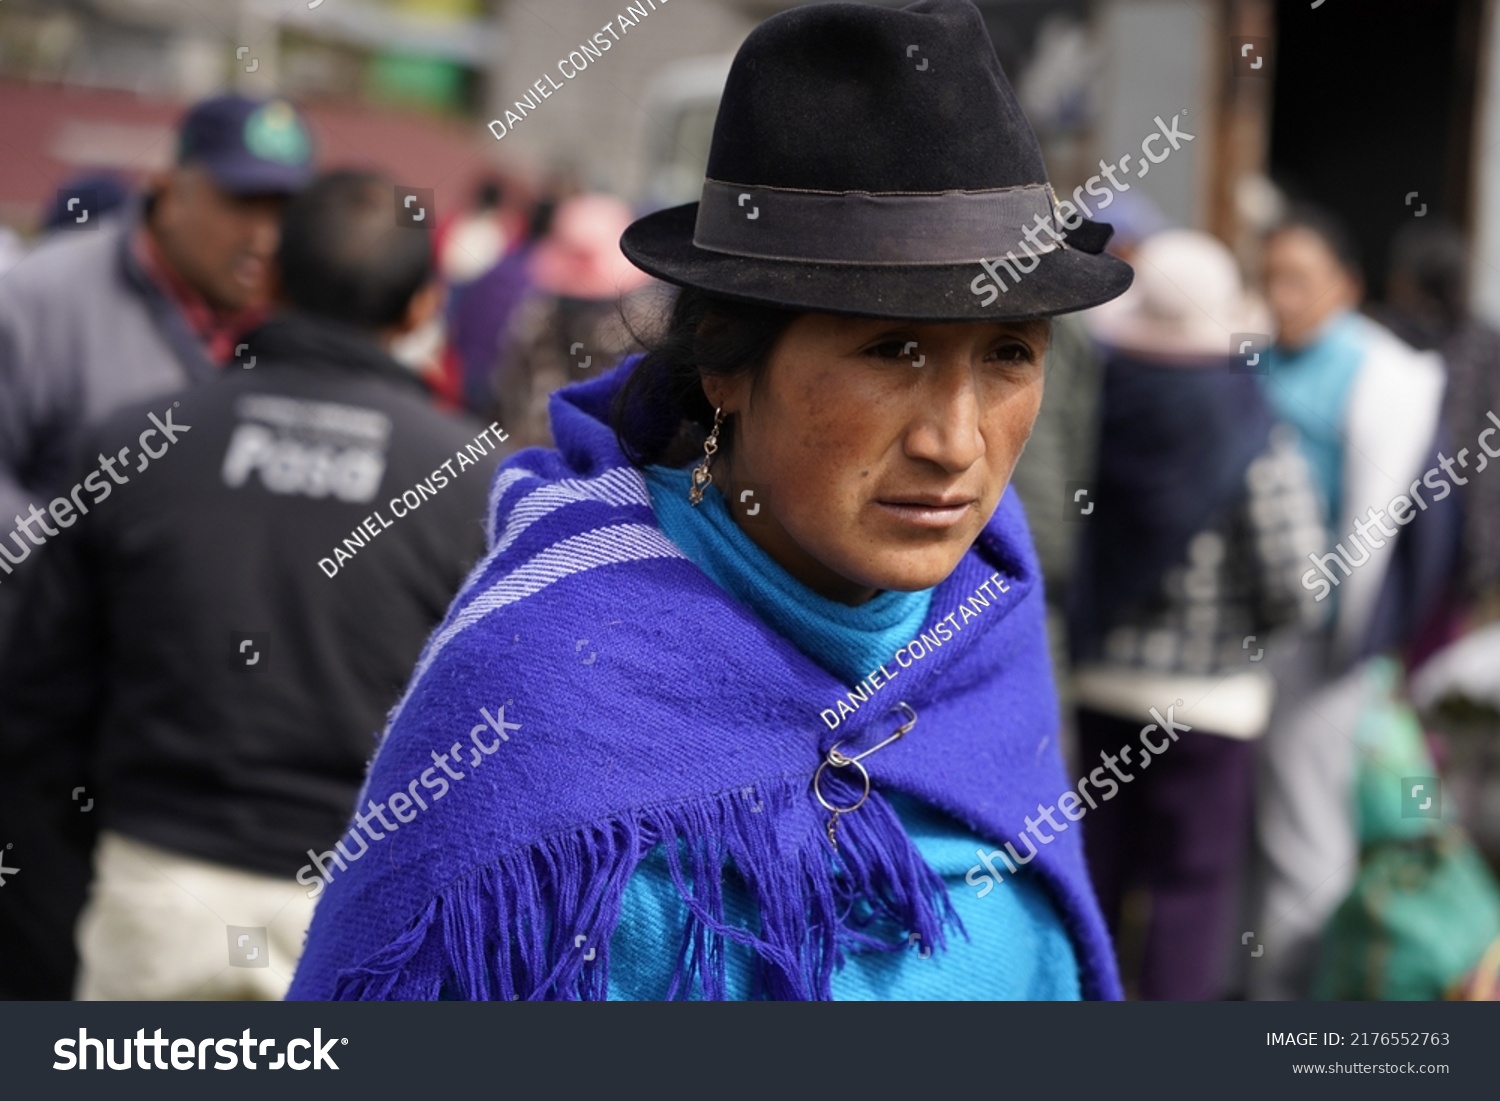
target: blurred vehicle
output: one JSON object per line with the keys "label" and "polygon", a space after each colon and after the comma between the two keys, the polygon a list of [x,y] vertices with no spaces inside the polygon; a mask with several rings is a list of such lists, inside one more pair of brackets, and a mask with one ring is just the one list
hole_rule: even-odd
{"label": "blurred vehicle", "polygon": [[718,103],[733,55],[725,54],[691,58],[665,65],[649,83],[644,96],[647,177],[639,206],[646,211],[696,201],[700,195]]}

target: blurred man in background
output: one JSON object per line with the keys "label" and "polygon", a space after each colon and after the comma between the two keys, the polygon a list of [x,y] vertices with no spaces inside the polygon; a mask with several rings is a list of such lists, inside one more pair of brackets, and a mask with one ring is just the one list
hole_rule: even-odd
{"label": "blurred man in background", "polygon": [[[88,437],[81,470],[124,450],[124,477],[48,550],[22,614],[28,633],[0,676],[0,771],[58,777],[50,797],[66,807],[70,788],[86,788],[101,828],[89,901],[78,923],[79,997],[89,999],[279,998],[291,977],[316,895],[297,869],[330,848],[346,824],[376,739],[428,635],[484,546],[481,519],[503,432],[437,412],[419,379],[387,354],[393,343],[428,322],[441,306],[426,227],[398,225],[393,184],[369,173],[340,172],[315,182],[287,208],[277,263],[286,309],[244,339],[253,371],[234,371],[172,399],[163,395],[117,413]],[[154,424],[167,436],[148,445],[141,430]],[[28,852],[28,871],[51,855]]]}
{"label": "blurred man in background", "polygon": [[1265,240],[1264,278],[1277,333],[1264,380],[1273,411],[1296,430],[1320,497],[1328,529],[1323,550],[1301,580],[1332,605],[1331,625],[1303,636],[1299,644],[1269,647],[1266,659],[1279,693],[1264,746],[1256,813],[1263,883],[1252,926],[1266,951],[1247,968],[1251,996],[1272,999],[1305,998],[1316,961],[1318,936],[1358,872],[1358,848],[1350,794],[1355,762],[1353,726],[1368,700],[1364,663],[1371,656],[1399,649],[1418,636],[1431,614],[1441,606],[1456,559],[1459,514],[1450,490],[1438,492],[1431,472],[1441,472],[1443,370],[1437,355],[1418,352],[1357,311],[1364,291],[1353,240],[1332,216],[1312,208],[1294,208]]}
{"label": "blurred man in background", "polygon": [[[1127,309],[1139,292],[1133,287],[1118,299],[1080,314],[1055,317],[1045,359],[1045,383],[1042,403],[1031,434],[1013,472],[1010,485],[1022,500],[1044,579],[1049,644],[1060,703],[1063,751],[1076,760],[1077,746],[1067,632],[1067,610],[1082,529],[1079,513],[1090,505],[1073,497],[1080,483],[1093,483],[1100,432],[1100,403],[1105,365],[1091,330],[1117,310]],[[1151,201],[1132,192],[1116,194],[1109,214],[1114,230],[1106,246],[1109,252],[1129,262],[1144,239],[1167,228],[1166,220]]]}
{"label": "blurred man in background", "polygon": [[[28,624],[11,625],[37,561],[59,528],[34,508],[63,490],[83,434],[121,406],[212,378],[234,355],[241,334],[264,317],[270,295],[269,266],[277,246],[280,209],[312,175],[312,150],[307,128],[288,103],[223,96],[198,103],[181,122],[176,165],[150,182],[141,201],[93,231],[56,235],[9,272],[0,285],[0,668],[13,636],[24,650],[29,641]],[[0,997],[67,998],[73,982],[72,924],[86,884],[94,818],[66,805],[68,787],[61,780],[0,769],[0,833],[19,848],[46,849],[49,859],[35,862],[8,887],[0,913]]]}
{"label": "blurred man in background", "polygon": [[[92,232],[55,238],[29,257],[0,286],[0,516],[6,519],[58,490],[82,433],[124,404],[210,378],[233,357],[241,335],[263,319],[270,299],[269,267],[277,245],[278,219],[284,202],[310,179],[312,154],[307,128],[289,104],[226,96],[203,101],[189,112],[181,125],[177,164],[152,182],[141,203]],[[0,568],[9,576],[31,552],[27,540],[0,527]],[[0,629],[6,613],[7,594],[0,597]]]}

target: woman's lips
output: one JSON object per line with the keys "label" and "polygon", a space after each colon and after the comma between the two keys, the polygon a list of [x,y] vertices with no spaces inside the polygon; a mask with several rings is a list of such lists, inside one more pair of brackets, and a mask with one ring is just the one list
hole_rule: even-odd
{"label": "woman's lips", "polygon": [[888,515],[901,522],[915,527],[938,530],[952,527],[962,522],[977,501],[972,499],[916,498],[912,499],[880,500],[875,503]]}

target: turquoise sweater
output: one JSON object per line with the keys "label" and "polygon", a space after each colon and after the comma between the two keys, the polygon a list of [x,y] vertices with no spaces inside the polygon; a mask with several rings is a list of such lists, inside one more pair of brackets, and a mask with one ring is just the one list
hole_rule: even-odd
{"label": "turquoise sweater", "polygon": [[[979,858],[975,850],[999,845],[975,836],[956,820],[916,800],[898,795],[889,798],[918,851],[945,880],[965,933],[950,932],[947,951],[913,942],[905,952],[855,952],[833,979],[833,995],[840,1000],[1080,999],[1077,958],[1050,898],[1033,877],[1022,872],[981,900],[963,877]],[[664,531],[698,567],[821,665],[855,684],[918,633],[930,606],[931,590],[912,593],[888,591],[855,608],[818,596],[789,575],[738,528],[718,491],[709,491],[698,509],[688,504],[689,470],[650,466],[646,473],[655,512]],[[674,944],[688,916],[659,849],[645,857],[625,889],[619,925],[611,943],[611,1000],[662,999],[669,993],[672,953],[662,947]],[[750,961],[747,948],[729,945],[729,986],[735,997],[747,997]],[[748,927],[754,919],[747,902],[726,884],[725,915]]]}
{"label": "turquoise sweater", "polygon": [[1344,425],[1350,393],[1365,354],[1358,315],[1344,312],[1329,320],[1311,344],[1294,352],[1277,346],[1270,351],[1264,388],[1278,417],[1298,429],[1302,450],[1309,463],[1327,511],[1330,532],[1341,514],[1344,453]]}

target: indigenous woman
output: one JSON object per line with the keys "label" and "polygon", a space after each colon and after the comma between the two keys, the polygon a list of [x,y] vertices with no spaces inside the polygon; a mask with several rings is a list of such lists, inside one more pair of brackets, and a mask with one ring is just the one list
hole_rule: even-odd
{"label": "indigenous woman", "polygon": [[658,345],[609,374],[559,392],[550,405],[555,449],[522,451],[498,472],[490,495],[489,550],[428,645],[376,756],[349,835],[305,868],[303,882],[323,895],[290,996],[311,999],[1062,999],[1119,997],[1116,967],[1080,854],[1081,800],[1067,801],[1037,564],[1020,506],[1004,489],[1039,407],[1050,316],[1111,300],[1130,284],[1130,268],[1101,251],[1109,229],[1054,201],[1036,141],[968,0],[923,0],[899,11],[849,3],[806,6],[769,18],[741,46],[723,92],[701,201],[637,220],[620,242],[633,264],[681,289]]}

